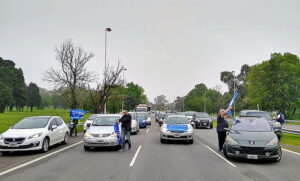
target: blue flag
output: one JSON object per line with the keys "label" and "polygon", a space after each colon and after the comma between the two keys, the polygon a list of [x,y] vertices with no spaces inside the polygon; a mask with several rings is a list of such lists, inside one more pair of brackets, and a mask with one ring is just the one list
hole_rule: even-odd
{"label": "blue flag", "polygon": [[118,140],[120,145],[122,145],[122,140],[120,134],[119,123],[116,122],[114,126],[114,130],[117,135]]}
{"label": "blue flag", "polygon": [[[237,96],[238,90],[236,90],[234,95],[228,107],[228,108],[231,107],[232,107],[233,103],[234,103]],[[227,115],[230,115],[231,114],[231,110],[230,109],[227,113]]]}
{"label": "blue flag", "polygon": [[85,116],[86,111],[81,110],[71,109],[70,112],[70,119],[75,119],[79,120],[83,119],[84,114]]}

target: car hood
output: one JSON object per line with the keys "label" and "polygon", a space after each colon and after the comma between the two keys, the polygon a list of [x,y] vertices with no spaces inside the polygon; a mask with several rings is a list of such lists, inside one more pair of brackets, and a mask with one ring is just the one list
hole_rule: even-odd
{"label": "car hood", "polygon": [[146,120],[146,118],[141,118],[137,121],[142,122]]}
{"label": "car hood", "polygon": [[229,135],[232,138],[236,141],[242,146],[263,146],[269,142],[271,140],[276,137],[275,133],[273,132],[249,132],[241,131],[237,132],[231,131]]}
{"label": "car hood", "polygon": [[167,130],[170,131],[176,131],[187,132],[188,130],[188,124],[167,124]]}
{"label": "car hood", "polygon": [[210,121],[212,119],[208,118],[196,118],[197,121]]}
{"label": "car hood", "polygon": [[39,128],[35,129],[10,129],[5,132],[2,134],[4,137],[15,138],[21,137],[25,137],[27,138],[29,136],[36,134],[36,133],[45,132],[45,128]]}
{"label": "car hood", "polygon": [[101,134],[99,133],[104,134],[110,134],[114,132],[114,126],[91,126],[88,131],[89,133],[94,134]]}

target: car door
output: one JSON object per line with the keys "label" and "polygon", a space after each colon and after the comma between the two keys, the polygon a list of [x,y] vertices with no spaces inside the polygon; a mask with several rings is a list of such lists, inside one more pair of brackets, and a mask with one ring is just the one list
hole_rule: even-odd
{"label": "car door", "polygon": [[57,119],[53,118],[50,123],[48,127],[48,129],[50,140],[50,145],[56,144],[58,141],[58,132],[59,132],[58,128],[52,130],[52,126],[55,125],[57,126],[56,121],[56,120]]}
{"label": "car door", "polygon": [[55,118],[56,122],[57,127],[58,126],[57,130],[58,128],[58,133],[57,137],[58,135],[58,140],[56,141],[63,141],[64,140],[65,132],[66,132],[64,127],[63,122],[61,118]]}

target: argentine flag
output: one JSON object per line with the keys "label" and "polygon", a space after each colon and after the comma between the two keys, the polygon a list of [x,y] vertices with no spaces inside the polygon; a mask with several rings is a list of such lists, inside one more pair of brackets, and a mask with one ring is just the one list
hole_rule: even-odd
{"label": "argentine flag", "polygon": [[[233,103],[234,103],[237,96],[238,90],[236,90],[234,95],[228,107],[228,108],[231,107],[232,107]],[[230,109],[227,113],[227,115],[230,115],[231,114],[231,110]]]}
{"label": "argentine flag", "polygon": [[120,145],[122,145],[122,141],[120,133],[119,125],[120,124],[116,122],[114,126],[114,130],[117,135],[118,140]]}

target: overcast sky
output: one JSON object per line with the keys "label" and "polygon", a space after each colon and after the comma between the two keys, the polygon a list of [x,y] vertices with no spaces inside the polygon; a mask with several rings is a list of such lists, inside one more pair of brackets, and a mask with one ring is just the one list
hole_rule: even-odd
{"label": "overcast sky", "polygon": [[227,91],[226,86],[220,82],[220,72],[225,70],[238,72],[243,64],[253,65],[269,58],[272,52],[289,52],[300,55],[300,0],[208,0],[204,1],[196,0],[138,0],[132,1],[118,0],[47,0],[0,0],[0,57],[14,61],[18,67],[23,69],[26,83],[33,82],[44,88],[52,88],[49,84],[42,81],[43,72],[50,67],[58,65],[55,59],[54,47],[70,37],[76,45],[80,45],[87,51],[95,53],[95,57],[87,64],[90,71],[101,73],[104,66],[104,31],[106,27],[111,27],[113,31],[108,34],[108,52],[107,59],[110,64],[115,64],[119,58],[128,70],[125,74],[126,80],[141,84],[151,102],[157,96],[163,94],[170,100],[188,93],[197,83],[204,83],[210,88],[218,84],[223,85],[222,91]]}

